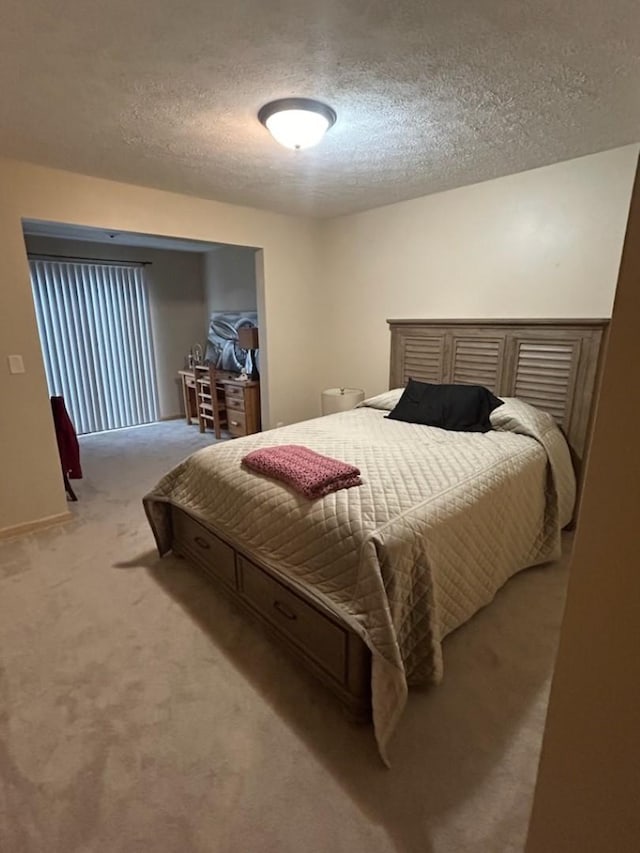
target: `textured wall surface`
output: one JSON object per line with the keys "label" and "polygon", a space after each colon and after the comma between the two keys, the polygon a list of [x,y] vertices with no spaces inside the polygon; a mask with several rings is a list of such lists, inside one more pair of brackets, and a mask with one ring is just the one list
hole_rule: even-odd
{"label": "textured wall surface", "polygon": [[[58,4],[42,1],[5,0],[0,31],[0,78],[3,82],[0,152],[8,156],[93,175],[269,209],[326,216],[361,210],[487,179],[630,143],[640,138],[637,92],[640,73],[640,33],[637,0],[542,0],[533,4],[500,0],[401,0],[392,4],[386,0],[280,0],[276,4],[255,0],[211,4],[208,0],[143,0],[88,4],[82,0],[65,0],[63,18]],[[338,122],[319,147],[294,153],[276,144],[256,119],[257,111],[267,100],[296,95],[326,99],[338,112]]]}
{"label": "textured wall surface", "polygon": [[326,386],[354,385],[375,394],[388,386],[389,336],[386,318],[536,318],[608,317],[611,313],[638,147],[627,147],[322,223],[324,264],[322,293],[334,343],[327,347],[322,363]]}

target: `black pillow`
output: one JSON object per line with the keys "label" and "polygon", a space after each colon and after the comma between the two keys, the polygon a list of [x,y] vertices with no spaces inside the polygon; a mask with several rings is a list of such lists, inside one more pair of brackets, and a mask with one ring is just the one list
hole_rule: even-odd
{"label": "black pillow", "polygon": [[504,402],[482,386],[469,385],[437,384],[423,383],[410,379],[397,405],[387,416],[392,419],[452,430],[470,432],[486,432],[491,429],[489,414]]}

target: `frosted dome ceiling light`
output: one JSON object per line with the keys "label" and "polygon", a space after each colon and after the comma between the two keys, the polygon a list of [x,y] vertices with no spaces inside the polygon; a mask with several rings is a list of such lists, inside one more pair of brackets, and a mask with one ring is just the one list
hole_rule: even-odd
{"label": "frosted dome ceiling light", "polygon": [[336,121],[336,113],[328,106],[315,100],[304,98],[288,98],[271,102],[263,106],[258,113],[259,120],[269,131],[276,141],[284,146],[295,150],[299,150],[311,147],[319,143],[325,133]]}

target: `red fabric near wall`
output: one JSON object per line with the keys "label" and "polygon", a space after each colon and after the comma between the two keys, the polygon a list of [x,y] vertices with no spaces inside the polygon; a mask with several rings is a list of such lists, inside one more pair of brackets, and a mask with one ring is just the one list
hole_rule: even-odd
{"label": "red fabric near wall", "polygon": [[81,470],[79,445],[75,429],[67,411],[62,396],[53,396],[51,400],[51,404],[57,441],[62,466],[63,470],[70,479],[81,479],[83,475]]}

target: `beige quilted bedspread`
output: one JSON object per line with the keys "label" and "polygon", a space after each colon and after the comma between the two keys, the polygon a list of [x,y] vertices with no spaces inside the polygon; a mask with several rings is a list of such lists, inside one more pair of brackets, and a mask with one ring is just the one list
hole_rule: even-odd
{"label": "beige quilted bedspread", "polygon": [[[372,653],[372,700],[375,732],[381,755],[387,761],[387,744],[406,702],[408,685],[439,681],[442,674],[441,639],[493,599],[500,586],[518,570],[559,557],[561,528],[569,522],[575,498],[575,484],[567,444],[550,416],[512,398],[491,415],[494,429],[486,434],[456,433],[389,420],[385,415],[399,397],[398,391],[375,398],[362,408],[223,443],[199,451],[171,470],[143,500],[161,553],[171,548],[170,503],[197,515],[224,538],[280,572],[342,617],[362,636]],[[294,442],[360,467],[364,484],[311,502],[279,483],[241,468],[241,457],[253,448]]]}

